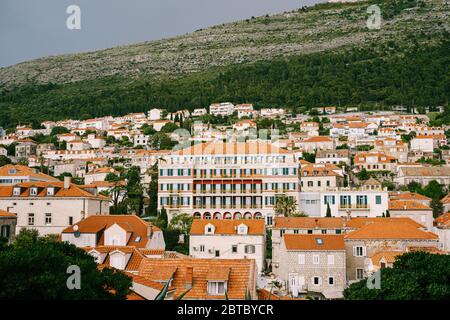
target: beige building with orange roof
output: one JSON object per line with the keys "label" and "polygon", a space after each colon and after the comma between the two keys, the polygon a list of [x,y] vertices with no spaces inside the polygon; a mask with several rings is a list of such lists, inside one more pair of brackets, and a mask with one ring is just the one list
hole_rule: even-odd
{"label": "beige building with orange roof", "polygon": [[433,226],[433,211],[429,206],[417,201],[411,200],[390,200],[389,203],[389,212],[391,217],[405,217],[410,218],[418,223],[423,225],[427,230],[431,231]]}
{"label": "beige building with orange roof", "polygon": [[298,147],[309,153],[313,153],[318,150],[334,150],[335,148],[335,140],[327,136],[314,136],[309,138],[308,138],[296,144]]}
{"label": "beige building with orange roof", "polygon": [[287,234],[283,236],[279,249],[279,262],[274,263],[272,269],[277,278],[284,282],[286,292],[290,294],[294,297],[304,296],[318,296],[323,295],[324,298],[329,299],[343,298],[343,291],[346,286],[346,255],[344,239],[344,235],[334,235],[292,234]]}
{"label": "beige building with orange roof", "polygon": [[195,258],[228,259],[255,259],[258,275],[265,269],[266,243],[265,237],[266,233],[264,220],[208,220],[194,219],[190,233],[189,250],[189,255]]}
{"label": "beige building with orange roof", "polygon": [[293,198],[298,204],[299,188],[299,177],[297,163],[294,154],[274,146],[269,142],[259,141],[257,142],[239,142],[233,143],[213,142],[199,144],[173,152],[163,158],[159,163],[159,178],[158,209],[166,208],[170,219],[176,213],[188,213],[197,218],[210,219],[266,219],[267,224],[271,225],[277,197],[284,195]]}
{"label": "beige building with orange roof", "polygon": [[439,247],[439,239],[436,234],[422,230],[421,226],[416,226],[412,223],[408,223],[395,218],[383,221],[387,218],[382,218],[361,227],[357,230],[349,233],[344,236],[346,251],[347,276],[349,283],[358,281],[368,276],[367,270],[368,258],[381,251],[385,250],[406,252],[408,247],[412,246],[417,247]]}
{"label": "beige building with orange roof", "polygon": [[431,166],[427,167],[423,166],[419,167],[403,167],[399,169],[397,175],[393,181],[400,185],[406,185],[414,181],[419,183],[425,186],[430,182],[434,180],[446,186],[450,185],[450,166],[445,165],[443,166]]}
{"label": "beige building with orange roof", "polygon": [[25,182],[16,184],[12,186],[0,186],[0,209],[4,210],[17,214],[17,234],[22,228],[31,229],[36,229],[41,235],[54,234],[58,234],[66,227],[91,215],[103,215],[108,214],[110,199],[101,195],[97,194],[97,190],[93,188],[83,188],[74,184],[70,183],[70,178],[66,178],[64,182]]}
{"label": "beige building with orange roof", "polygon": [[325,191],[330,188],[339,188],[344,186],[344,177],[339,168],[332,164],[310,164],[312,165],[305,166],[301,168],[301,179],[300,177],[301,191],[304,192],[316,192]]}
{"label": "beige building with orange roof", "polygon": [[354,164],[355,170],[360,171],[364,168],[368,171],[394,171],[398,160],[391,156],[384,154],[380,152],[360,152],[355,155],[354,160]]}
{"label": "beige building with orange roof", "polygon": [[59,181],[59,180],[51,176],[42,173],[35,169],[26,166],[9,164],[2,167],[0,167],[0,186],[11,185],[23,182],[46,182]]}

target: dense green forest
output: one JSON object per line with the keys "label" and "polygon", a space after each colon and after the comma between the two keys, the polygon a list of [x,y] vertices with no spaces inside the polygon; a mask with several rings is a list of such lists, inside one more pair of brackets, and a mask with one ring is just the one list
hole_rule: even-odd
{"label": "dense green forest", "polygon": [[437,45],[405,46],[400,47],[389,41],[383,44],[325,52],[269,61],[223,67],[175,78],[165,77],[154,78],[148,77],[132,78],[110,77],[67,84],[51,84],[43,85],[31,84],[10,90],[0,89],[0,126],[9,127],[21,122],[37,123],[44,120],[56,120],[68,118],[87,118],[106,115],[121,115],[131,112],[147,111],[153,107],[162,107],[171,110],[204,107],[215,101],[231,101],[237,103],[252,102],[258,107],[272,107],[309,108],[322,105],[359,106],[374,108],[393,105],[422,106],[448,105],[450,92],[450,38],[448,33],[443,35]]}

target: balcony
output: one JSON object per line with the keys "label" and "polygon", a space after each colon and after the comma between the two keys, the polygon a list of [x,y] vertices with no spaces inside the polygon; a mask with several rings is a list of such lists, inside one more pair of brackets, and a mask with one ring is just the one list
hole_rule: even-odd
{"label": "balcony", "polygon": [[246,209],[262,209],[262,205],[215,205],[209,204],[211,205],[194,205],[193,209],[241,209],[239,210]]}
{"label": "balcony", "polygon": [[370,210],[370,205],[368,204],[340,204],[339,206],[339,210],[344,210],[342,211],[351,210]]}

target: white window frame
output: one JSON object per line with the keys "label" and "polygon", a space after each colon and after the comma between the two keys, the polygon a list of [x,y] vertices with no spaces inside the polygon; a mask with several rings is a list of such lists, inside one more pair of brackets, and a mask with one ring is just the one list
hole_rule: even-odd
{"label": "white window frame", "polygon": [[35,224],[35,214],[33,213],[28,213],[28,226],[34,226]]}
{"label": "white window frame", "polygon": [[48,226],[52,225],[52,213],[45,213],[45,225]]}
{"label": "white window frame", "polygon": [[327,257],[327,264],[330,265],[334,265],[335,263],[335,259],[334,255],[330,254]]}
{"label": "white window frame", "polygon": [[306,258],[305,260],[305,254],[299,254],[298,257],[298,264],[300,265],[304,265],[305,263]]}
{"label": "white window frame", "polygon": [[[208,281],[207,290],[209,295],[224,295],[227,289],[227,281]],[[222,286],[222,287],[220,286],[221,284]]]}
{"label": "white window frame", "polygon": [[316,265],[320,264],[320,256],[315,254],[314,256],[313,254],[313,264]]}
{"label": "white window frame", "polygon": [[[363,246],[354,246],[353,249],[353,256],[358,257],[365,257],[366,255],[366,248]],[[357,252],[359,251],[359,248],[361,252]]]}

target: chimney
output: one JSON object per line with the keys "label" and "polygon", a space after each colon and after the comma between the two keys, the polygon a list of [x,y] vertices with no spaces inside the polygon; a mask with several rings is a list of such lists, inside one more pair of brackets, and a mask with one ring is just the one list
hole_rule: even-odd
{"label": "chimney", "polygon": [[193,267],[187,267],[186,269],[186,273],[185,288],[188,289],[192,288],[193,282]]}
{"label": "chimney", "polygon": [[346,221],[350,221],[351,219],[351,212],[352,211],[348,210],[346,212]]}
{"label": "chimney", "polygon": [[70,188],[71,181],[71,177],[65,176],[64,179],[64,189],[66,189],[66,190]]}

